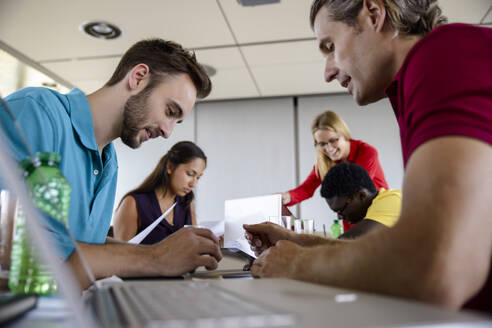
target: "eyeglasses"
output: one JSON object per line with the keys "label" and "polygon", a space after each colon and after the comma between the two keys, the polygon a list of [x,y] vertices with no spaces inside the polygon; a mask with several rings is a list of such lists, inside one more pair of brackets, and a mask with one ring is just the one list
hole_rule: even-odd
{"label": "eyeglasses", "polygon": [[338,215],[342,215],[342,214],[345,210],[347,208],[348,204],[350,204],[352,199],[351,198],[347,198],[343,207],[342,208],[335,211]]}
{"label": "eyeglasses", "polygon": [[331,139],[327,142],[317,142],[315,143],[315,147],[322,149],[329,145],[332,147],[334,147],[338,144],[340,137],[336,137],[338,138],[333,138]]}

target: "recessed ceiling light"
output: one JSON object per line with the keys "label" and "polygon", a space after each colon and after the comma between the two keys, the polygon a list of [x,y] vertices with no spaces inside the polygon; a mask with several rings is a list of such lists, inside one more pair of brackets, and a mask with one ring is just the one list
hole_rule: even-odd
{"label": "recessed ceiling light", "polygon": [[214,76],[216,73],[217,72],[215,68],[209,65],[201,63],[201,65],[205,70],[207,73],[209,77]]}
{"label": "recessed ceiling light", "polygon": [[91,22],[86,22],[80,25],[80,30],[94,37],[104,39],[114,39],[120,36],[122,33],[121,29],[114,25],[113,24],[101,21],[95,21]]}

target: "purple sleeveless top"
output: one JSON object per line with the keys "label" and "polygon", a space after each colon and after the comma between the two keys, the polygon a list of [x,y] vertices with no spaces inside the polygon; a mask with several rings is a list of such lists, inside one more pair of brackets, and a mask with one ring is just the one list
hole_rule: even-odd
{"label": "purple sleeveless top", "polygon": [[[164,239],[184,226],[185,225],[192,225],[190,207],[185,208],[183,198],[177,195],[176,200],[177,203],[174,209],[173,225],[169,224],[165,218],[151,231],[141,243],[142,244],[154,244]],[[139,233],[147,227],[156,219],[161,216],[163,212],[161,210],[155,192],[140,193],[133,193],[129,195],[135,198],[137,210],[141,223],[138,229],[137,233]]]}

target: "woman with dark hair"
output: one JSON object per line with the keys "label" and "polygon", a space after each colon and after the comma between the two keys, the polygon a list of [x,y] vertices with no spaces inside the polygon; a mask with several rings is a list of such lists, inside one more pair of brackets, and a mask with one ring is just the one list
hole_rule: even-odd
{"label": "woman with dark hair", "polygon": [[206,167],[206,157],[203,151],[192,142],[183,141],[174,145],[161,159],[153,171],[140,186],[126,194],[122,199],[116,211],[114,219],[114,238],[127,241],[143,230],[159,217],[176,202],[174,209],[147,235],[141,244],[155,244],[180,229],[185,225],[196,225],[196,220],[193,202],[194,195],[193,190]]}

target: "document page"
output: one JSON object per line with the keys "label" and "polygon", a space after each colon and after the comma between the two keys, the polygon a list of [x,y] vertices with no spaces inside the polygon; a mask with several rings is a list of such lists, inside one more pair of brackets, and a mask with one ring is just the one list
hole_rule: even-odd
{"label": "document page", "polygon": [[274,195],[270,195],[229,200],[225,200],[225,220],[224,243],[224,247],[229,248],[237,248],[250,255],[255,257],[254,253],[250,248],[249,244],[245,237],[245,231],[242,224],[255,224],[271,220],[271,218],[281,218],[281,194]]}
{"label": "document page", "polygon": [[151,224],[146,228],[138,234],[128,241],[128,243],[133,244],[140,244],[145,237],[169,214],[176,205],[176,201],[173,205]]}

